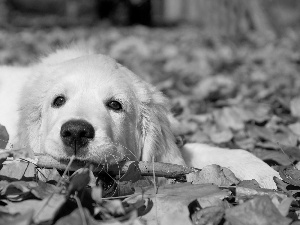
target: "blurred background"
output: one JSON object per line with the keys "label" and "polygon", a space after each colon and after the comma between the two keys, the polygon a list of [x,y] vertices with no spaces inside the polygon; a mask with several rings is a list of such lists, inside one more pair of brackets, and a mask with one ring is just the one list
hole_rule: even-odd
{"label": "blurred background", "polygon": [[[0,64],[17,65],[27,65],[36,61],[38,57],[56,48],[74,43],[85,44],[99,53],[108,54],[128,67],[149,82],[154,84],[169,97],[175,113],[182,123],[181,132],[187,135],[189,141],[199,141],[247,149],[261,156],[267,148],[279,150],[278,142],[290,146],[298,146],[300,138],[300,124],[297,119],[297,115],[290,104],[291,100],[300,95],[300,0],[294,0],[42,0],[0,0]],[[270,134],[267,139],[266,133]]]}

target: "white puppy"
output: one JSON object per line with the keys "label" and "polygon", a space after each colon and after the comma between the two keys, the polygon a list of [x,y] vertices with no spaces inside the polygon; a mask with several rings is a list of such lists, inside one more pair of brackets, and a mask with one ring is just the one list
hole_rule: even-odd
{"label": "white puppy", "polygon": [[35,65],[25,68],[1,67],[0,72],[0,123],[7,128],[13,148],[28,146],[36,153],[46,153],[57,159],[66,159],[75,154],[77,159],[103,164],[111,164],[124,160],[134,160],[151,161],[152,157],[157,161],[192,166],[200,168],[210,164],[218,164],[229,168],[241,179],[256,179],[263,187],[276,188],[272,178],[279,174],[262,161],[246,151],[242,150],[228,150],[200,144],[186,144],[180,151],[176,145],[168,118],[169,108],[167,99],[152,86],[144,81],[127,69],[106,56],[73,49],[58,50]]}

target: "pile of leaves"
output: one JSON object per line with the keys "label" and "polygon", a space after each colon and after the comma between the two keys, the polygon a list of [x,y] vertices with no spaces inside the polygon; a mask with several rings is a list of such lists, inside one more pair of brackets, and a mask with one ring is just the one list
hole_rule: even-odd
{"label": "pile of leaves", "polygon": [[[262,189],[255,180],[249,181],[239,181],[230,170],[216,165],[207,166],[200,170],[170,164],[138,162],[126,162],[127,166],[124,172],[121,162],[118,166],[119,170],[111,174],[111,169],[103,167],[96,171],[92,165],[81,168],[72,173],[68,170],[77,162],[72,157],[62,174],[56,168],[46,169],[38,166],[44,162],[32,160],[33,153],[28,149],[20,150],[3,150],[0,155],[1,168],[0,173],[0,216],[2,224],[89,224],[201,224],[290,224],[296,219],[300,209],[297,197],[299,190],[289,191],[286,188],[289,184],[277,179],[279,190]],[[151,176],[141,176],[146,174]],[[167,177],[172,179],[162,178]]]}
{"label": "pile of leaves", "polygon": [[[151,29],[142,27],[119,28],[100,26],[93,27],[51,28],[44,30],[25,30],[13,28],[0,31],[0,64],[27,65],[40,56],[54,48],[75,42],[86,45],[98,52],[112,56],[149,82],[154,84],[169,97],[173,107],[172,111],[180,122],[176,135],[184,135],[187,142],[203,142],[229,148],[241,148],[249,151],[267,162],[280,172],[283,181],[277,179],[278,191],[260,189],[255,181],[240,181],[224,168],[213,166],[176,178],[176,184],[166,184],[152,175],[144,177],[137,172],[129,172],[135,176],[121,179],[126,173],[121,176],[93,173],[87,168],[70,176],[55,169],[37,169],[33,163],[14,161],[8,164],[6,159],[16,153],[6,152],[0,154],[1,169],[0,194],[0,221],[5,223],[44,224],[77,224],[114,224],[154,224],[158,223],[165,224],[299,224],[299,175],[298,170],[300,130],[300,69],[299,34],[291,30],[281,38],[268,38],[250,33],[247,38],[236,41],[206,33],[194,27],[160,28]],[[140,167],[134,164],[134,168]]]}

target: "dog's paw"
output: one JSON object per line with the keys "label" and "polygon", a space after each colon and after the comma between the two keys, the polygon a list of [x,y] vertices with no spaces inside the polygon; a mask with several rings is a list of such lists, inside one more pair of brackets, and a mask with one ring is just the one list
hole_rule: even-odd
{"label": "dog's paw", "polygon": [[190,144],[186,144],[182,149],[182,154],[185,161],[188,166],[192,166],[200,169],[207,165],[216,164],[225,167],[229,168],[235,175],[235,176],[241,180],[250,180],[255,179],[259,183],[262,188],[277,189],[277,187],[273,179],[274,176],[280,178],[279,173],[272,168],[263,161],[252,154],[244,150],[224,149],[225,148],[213,147],[208,145],[196,143],[192,143]]}

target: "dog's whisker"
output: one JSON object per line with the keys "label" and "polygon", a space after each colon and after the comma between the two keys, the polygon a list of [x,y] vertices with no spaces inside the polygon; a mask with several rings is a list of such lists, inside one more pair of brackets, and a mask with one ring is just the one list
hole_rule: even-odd
{"label": "dog's whisker", "polygon": [[[120,146],[125,149],[129,152],[134,156],[135,160],[139,161],[138,157],[137,157],[135,153],[134,155],[134,152],[130,150],[130,149],[118,142],[114,142],[110,140],[109,142],[117,148],[116,150],[118,150],[119,145]],[[95,139],[101,139],[99,137]],[[130,160],[129,156],[128,159]],[[97,148],[96,146],[95,148]]]}

